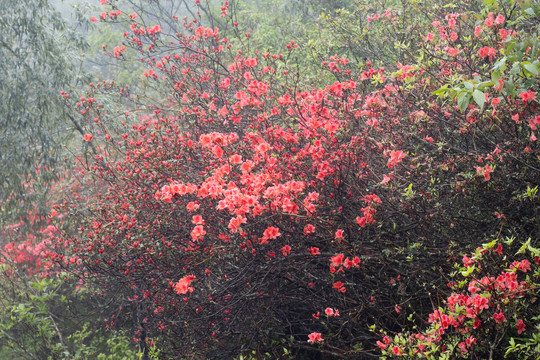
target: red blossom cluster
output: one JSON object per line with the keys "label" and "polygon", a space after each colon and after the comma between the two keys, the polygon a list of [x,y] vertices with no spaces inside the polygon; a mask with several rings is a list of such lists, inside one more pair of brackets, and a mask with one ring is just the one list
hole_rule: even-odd
{"label": "red blossom cluster", "polygon": [[[412,353],[419,354],[430,352],[439,352],[443,354],[447,352],[447,346],[457,346],[460,350],[462,356],[474,350],[477,345],[485,346],[489,338],[484,334],[493,330],[507,329],[520,335],[527,330],[523,319],[517,318],[515,324],[511,323],[510,315],[515,317],[521,315],[513,314],[525,310],[517,304],[526,305],[530,301],[534,303],[536,290],[529,277],[519,276],[532,270],[531,264],[527,258],[519,261],[513,261],[509,271],[503,271],[497,276],[484,276],[478,279],[474,278],[466,283],[465,287],[468,291],[452,293],[447,299],[444,306],[429,314],[428,323],[432,325],[424,332],[407,334],[401,334],[392,341],[386,335],[383,342],[378,340],[377,344],[381,350],[388,351],[387,347],[394,342],[402,352],[406,349]],[[499,260],[503,250],[500,242],[496,248],[493,242],[477,250],[475,256],[462,258],[465,269],[482,271],[482,264],[498,267],[496,263],[488,264],[489,260]],[[498,254],[499,258],[486,258],[489,252]],[[540,263],[540,258],[536,256],[535,267]],[[454,283],[453,288],[459,287]],[[517,278],[522,277],[523,281]]]}

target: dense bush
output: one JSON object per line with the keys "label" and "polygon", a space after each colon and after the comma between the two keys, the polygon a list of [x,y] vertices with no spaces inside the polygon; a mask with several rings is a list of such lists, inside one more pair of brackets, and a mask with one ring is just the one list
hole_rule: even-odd
{"label": "dense bush", "polygon": [[[124,43],[108,51],[114,58],[141,60],[147,69],[141,75],[152,91],[140,95],[111,82],[90,84],[82,96],[63,95],[91,126],[83,138],[97,149],[94,163],[81,160],[80,185],[50,213],[66,213],[74,227],[55,235],[45,261],[55,263],[81,278],[81,284],[114,303],[114,326],[127,329],[136,321],[135,336],[147,358],[151,347],[159,349],[164,358],[230,358],[255,351],[255,356],[327,358],[361,358],[385,356],[435,357],[482,356],[532,356],[536,350],[532,339],[516,343],[512,320],[529,332],[538,313],[535,297],[539,272],[520,274],[534,264],[540,234],[536,191],[539,177],[537,128],[540,124],[538,113],[538,2],[466,2],[432,20],[418,22],[395,7],[376,9],[366,15],[367,29],[378,36],[391,27],[390,40],[406,34],[408,43],[394,43],[378,51],[364,41],[365,52],[343,51],[359,58],[376,52],[378,59],[352,60],[344,54],[329,56],[304,74],[295,57],[305,51],[302,44],[288,41],[283,54],[252,49],[249,34],[235,34],[235,16],[226,0],[216,16],[228,28],[225,32],[198,19],[160,18],[122,8],[113,0],[103,2],[105,10],[91,21],[125,22]],[[500,258],[479,267],[503,237],[528,241],[534,258]],[[479,269],[483,275],[454,284],[453,263],[488,242],[466,265],[469,278]],[[108,112],[99,99],[117,89],[123,103],[133,104],[118,112]],[[472,317],[462,314],[469,300],[476,297],[489,301]],[[385,56],[400,48],[396,63]],[[449,324],[442,324],[442,316],[455,316]],[[501,274],[505,286],[491,283]],[[110,126],[122,119],[120,131]],[[478,318],[484,325],[470,328]]]}
{"label": "dense bush", "polygon": [[[393,339],[386,335],[377,343],[385,355],[401,357],[438,359],[461,358],[510,358],[525,359],[537,357],[540,351],[537,339],[540,332],[537,293],[539,272],[537,266],[540,261],[540,250],[531,246],[530,241],[523,243],[514,256],[497,239],[479,248],[471,257],[463,256],[463,263],[456,275],[463,279],[449,284],[454,291],[439,308],[429,315],[429,328],[418,333],[404,333],[396,335]],[[512,250],[514,238],[504,241]],[[503,257],[503,252],[509,255]]]}
{"label": "dense bush", "polygon": [[[3,230],[0,234],[1,239],[12,239],[0,250],[0,284],[2,291],[0,302],[0,357],[20,359],[99,359],[103,360],[128,359],[136,359],[138,353],[122,330],[113,332],[104,328],[102,320],[104,304],[97,303],[88,289],[79,286],[77,280],[66,273],[59,273],[51,269],[50,264],[43,263],[43,255],[47,250],[50,238],[57,231],[56,227],[49,224],[33,236],[24,237],[25,223],[21,221]],[[31,228],[39,228],[36,224],[31,223]],[[41,222],[34,218],[32,221]]]}

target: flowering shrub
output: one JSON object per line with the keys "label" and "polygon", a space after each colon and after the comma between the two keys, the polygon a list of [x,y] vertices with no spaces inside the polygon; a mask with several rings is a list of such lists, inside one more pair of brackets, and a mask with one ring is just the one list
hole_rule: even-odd
{"label": "flowering shrub", "polygon": [[[284,340],[297,351],[313,355],[318,352],[347,357],[376,352],[375,341],[391,355],[406,355],[403,340],[379,339],[366,325],[373,324],[389,333],[402,331],[406,312],[414,308],[422,318],[432,306],[432,288],[445,297],[445,275],[458,255],[488,237],[513,234],[538,240],[537,202],[517,196],[538,179],[537,109],[538,48],[520,46],[527,40],[518,17],[500,16],[486,7],[479,12],[482,22],[467,12],[450,13],[429,25],[417,59],[387,67],[368,62],[357,68],[345,57],[334,56],[321,65],[336,77],[319,86],[301,83],[302,73],[291,63],[298,45],[290,41],[284,54],[251,50],[248,33],[237,48],[225,34],[234,33],[235,25],[226,1],[220,10],[229,30],[203,25],[200,18],[181,21],[173,14],[164,27],[142,21],[146,14],[128,15],[117,8],[116,1],[104,1],[107,11],[100,21],[127,21],[124,41],[110,55],[122,59],[136,53],[146,67],[141,76],[154,87],[161,101],[140,105],[146,94],[135,96],[125,86],[118,89],[124,101],[132,100],[134,106],[112,115],[98,102],[115,87],[112,83],[92,84],[75,105],[91,125],[83,139],[96,147],[95,161],[82,174],[84,198],[76,194],[58,207],[78,220],[77,232],[58,235],[47,258],[99,287],[104,296],[122,296],[136,319],[135,339],[145,348],[149,334],[171,355],[228,358],[248,350],[277,351]],[[508,321],[508,311],[489,303],[505,297],[532,294],[531,283],[518,284],[515,268],[474,284],[478,289],[452,301],[455,318],[441,312],[432,316],[432,326],[446,329],[462,325],[476,316],[494,329]],[[488,341],[466,337],[460,349],[469,352]],[[119,131],[109,126],[120,114],[123,119]],[[521,317],[520,329],[530,321]],[[533,263],[518,263],[523,270]]]}
{"label": "flowering shrub", "polygon": [[48,253],[51,240],[58,231],[57,227],[52,225],[50,221],[41,227],[34,223],[41,221],[30,214],[30,223],[34,230],[34,234],[28,234],[23,219],[19,222],[6,227],[0,232],[0,236],[11,241],[3,244],[0,253],[0,264],[7,264],[6,270],[5,274],[13,274],[12,268],[16,268],[19,271],[24,271],[29,276],[35,275],[46,276],[48,272],[50,264],[43,262],[44,256]]}
{"label": "flowering shrub", "polygon": [[[57,226],[50,225],[53,217],[58,225],[65,225],[60,214],[54,210],[49,213],[49,219],[42,219],[31,212],[26,219],[6,227],[0,231],[0,239],[11,241],[2,245],[0,252],[0,286],[2,290],[2,296],[0,300],[0,332],[0,353],[4,356],[41,359],[51,358],[64,359],[138,359],[137,351],[131,349],[130,339],[122,331],[114,333],[104,333],[100,310],[90,292],[68,274],[58,272],[58,267],[52,268],[51,262],[43,260],[50,252],[51,238],[59,233]],[[30,234],[28,228],[34,230]]]}
{"label": "flowering shrub", "polygon": [[[383,340],[376,343],[387,357],[406,356],[410,358],[444,359],[455,358],[516,358],[523,359],[536,357],[539,350],[536,339],[540,330],[537,321],[539,317],[537,291],[539,285],[540,273],[538,266],[540,262],[540,249],[532,247],[529,241],[523,244],[514,257],[506,251],[500,242],[496,240],[482,246],[471,257],[463,256],[463,264],[457,271],[459,278],[450,283],[453,293],[446,298],[445,304],[429,314],[429,327],[421,332],[401,333],[392,338],[385,335]],[[509,239],[505,244],[512,245],[513,239]]]}

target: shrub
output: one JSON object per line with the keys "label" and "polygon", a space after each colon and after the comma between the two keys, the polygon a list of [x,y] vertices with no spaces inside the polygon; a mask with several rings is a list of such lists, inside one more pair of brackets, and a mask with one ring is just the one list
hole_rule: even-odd
{"label": "shrub", "polygon": [[[538,183],[537,107],[538,47],[527,33],[528,19],[537,17],[526,8],[511,13],[507,4],[488,3],[479,13],[451,13],[418,32],[420,57],[388,69],[367,62],[358,69],[347,57],[331,56],[322,65],[340,77],[316,88],[301,82],[302,73],[288,62],[299,45],[291,41],[283,54],[251,50],[247,44],[237,48],[214,27],[173,17],[166,27],[123,13],[110,1],[107,22],[124,18],[130,25],[124,40],[111,54],[126,59],[133,49],[148,67],[142,74],[161,97],[143,106],[144,94],[136,96],[125,87],[118,89],[121,97],[134,101],[133,109],[110,115],[99,103],[99,97],[115,88],[113,83],[93,84],[75,106],[94,123],[85,139],[100,149],[95,162],[85,169],[79,201],[65,201],[61,207],[79,221],[77,233],[58,236],[49,258],[100,288],[104,296],[123,299],[122,314],[131,313],[137,322],[136,338],[144,349],[151,335],[169,358],[189,357],[228,358],[254,350],[279,356],[284,345],[298,355],[339,357],[375,356],[378,337],[369,327],[395,334],[408,327],[404,314],[414,308],[413,324],[419,325],[432,309],[433,297],[447,297],[446,276],[459,253],[477,248],[483,241],[505,235],[538,240],[538,204],[519,196]],[[126,119],[120,131],[109,129],[108,122],[120,115]],[[221,10],[224,19],[234,25],[225,2]]]}

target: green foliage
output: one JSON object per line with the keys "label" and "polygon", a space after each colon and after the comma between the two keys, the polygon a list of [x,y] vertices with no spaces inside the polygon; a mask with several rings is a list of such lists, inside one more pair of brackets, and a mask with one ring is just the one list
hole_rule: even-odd
{"label": "green foliage", "polygon": [[72,49],[83,47],[83,42],[75,34],[67,29],[64,21],[59,14],[52,9],[47,0],[37,0],[27,1],[5,0],[0,8],[0,99],[0,190],[1,208],[0,225],[5,225],[4,220],[15,218],[31,209],[40,212],[45,201],[44,197],[51,182],[57,178],[58,174],[54,169],[62,155],[61,144],[68,141],[73,126],[67,114],[59,93],[75,83],[75,64],[76,54]]}
{"label": "green foliage", "polygon": [[139,358],[137,349],[123,332],[113,332],[103,329],[103,323],[94,315],[88,316],[98,309],[91,309],[96,303],[89,300],[91,295],[85,290],[76,288],[73,279],[66,279],[64,275],[41,278],[37,275],[30,276],[9,261],[0,265],[0,285],[3,291],[0,301],[0,357],[20,359],[57,359],[84,360],[89,358],[104,360],[134,360]]}

